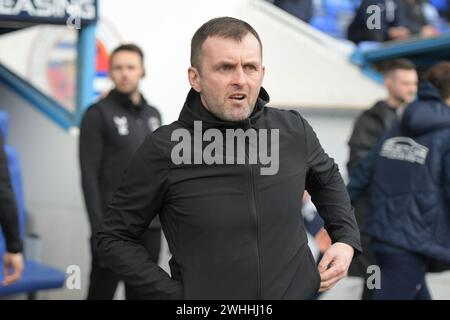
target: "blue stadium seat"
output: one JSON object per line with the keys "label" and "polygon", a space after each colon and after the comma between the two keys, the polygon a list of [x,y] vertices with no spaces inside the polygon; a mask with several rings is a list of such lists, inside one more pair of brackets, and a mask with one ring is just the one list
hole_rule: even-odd
{"label": "blue stadium seat", "polygon": [[[19,281],[9,286],[3,286],[0,284],[0,295],[5,295],[21,293],[34,293],[40,290],[60,288],[63,287],[65,280],[65,273],[59,270],[47,266],[34,261],[25,260],[25,268],[22,277]],[[4,138],[5,144],[5,151],[8,162],[12,185],[16,198],[19,215],[19,225],[21,238],[25,240],[26,220],[26,216],[24,202],[20,164],[17,152],[11,146],[7,145],[8,127],[8,116],[6,112],[0,110],[0,129]],[[5,244],[2,231],[0,229],[0,259],[5,251]],[[0,282],[3,280],[3,266],[0,269]]]}
{"label": "blue stadium seat", "polygon": [[[24,293],[34,293],[40,290],[60,288],[64,285],[65,278],[65,274],[61,271],[30,260],[25,260],[25,268],[21,280],[14,284],[9,286],[0,286],[0,295],[8,295]],[[0,273],[0,280],[3,276],[3,269]]]}
{"label": "blue stadium seat", "polygon": [[360,0],[323,0],[315,4],[315,13],[310,21],[310,25],[319,30],[333,37],[340,38],[346,38],[346,30],[353,17],[360,2]]}
{"label": "blue stadium seat", "polygon": [[337,15],[341,13],[351,12],[355,12],[360,2],[359,0],[322,0],[323,6],[325,11],[330,15]]}
{"label": "blue stadium seat", "polygon": [[345,37],[339,26],[337,19],[336,20],[334,16],[315,16],[310,20],[309,24],[313,27],[333,37],[341,38]]}
{"label": "blue stadium seat", "polygon": [[448,11],[449,9],[449,5],[447,0],[430,0],[429,3],[433,5],[439,11]]}

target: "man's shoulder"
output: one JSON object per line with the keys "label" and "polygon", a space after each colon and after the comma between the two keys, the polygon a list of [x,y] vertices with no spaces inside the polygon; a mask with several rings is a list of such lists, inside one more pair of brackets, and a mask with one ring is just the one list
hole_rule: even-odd
{"label": "man's shoulder", "polygon": [[173,133],[178,129],[185,129],[178,120],[170,124],[161,126],[147,136],[147,143],[154,145],[158,149],[161,154],[170,155],[170,151],[179,141],[175,139],[179,138],[173,138]]}
{"label": "man's shoulder", "polygon": [[302,129],[304,126],[304,119],[299,111],[295,109],[286,109],[270,107],[265,106],[264,109],[264,116],[268,119],[271,126],[279,126],[279,128],[289,129],[297,131]]}
{"label": "man's shoulder", "polygon": [[386,103],[385,101],[381,100],[377,102],[373,105],[373,106],[363,111],[358,117],[357,122],[362,123],[360,122],[365,122],[370,121],[368,122],[377,121],[383,121],[383,120],[389,113],[393,113],[393,110],[390,110],[390,108]]}
{"label": "man's shoulder", "polygon": [[109,108],[112,102],[112,100],[108,97],[110,96],[106,96],[99,99],[92,104],[87,108],[86,112],[97,113],[95,112],[99,113],[103,112],[105,109],[105,108]]}
{"label": "man's shoulder", "polygon": [[117,103],[111,98],[109,93],[107,96],[101,98],[88,107],[84,113],[82,118],[81,127],[82,130],[87,127],[94,128],[109,123],[112,118],[118,113]]}
{"label": "man's shoulder", "polygon": [[151,104],[147,102],[145,102],[144,105],[144,109],[149,116],[157,117],[160,121],[161,119],[161,115],[158,109],[158,108]]}
{"label": "man's shoulder", "polygon": [[179,121],[175,121],[169,124],[160,126],[159,128],[155,130],[152,134],[154,137],[163,139],[168,138],[170,139],[174,130],[178,129],[182,129],[184,128],[180,122]]}
{"label": "man's shoulder", "polygon": [[86,108],[86,109],[82,117],[81,125],[81,129],[82,129],[86,126],[92,124],[98,124],[99,121],[101,121],[102,115],[102,109],[101,105],[97,102],[95,102],[95,103]]}

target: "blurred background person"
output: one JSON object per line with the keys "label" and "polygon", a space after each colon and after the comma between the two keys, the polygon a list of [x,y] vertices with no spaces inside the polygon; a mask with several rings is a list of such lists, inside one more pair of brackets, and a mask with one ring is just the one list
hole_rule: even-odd
{"label": "blurred background person", "polygon": [[[440,24],[438,11],[432,6],[425,1],[421,0],[363,0],[358,8],[354,17],[347,30],[347,38],[357,44],[363,41],[373,41],[382,42],[392,40],[405,40],[415,35],[423,37],[428,37],[440,34],[436,26]],[[373,6],[380,8],[379,10],[373,10]],[[374,27],[369,28],[369,24],[374,24]],[[380,17],[374,16],[379,13]],[[379,22],[378,26],[375,25]]]}
{"label": "blurred background person", "polygon": [[[91,229],[91,249],[92,257],[89,290],[87,299],[113,299],[119,279],[112,271],[103,267],[97,256],[94,236],[115,190],[120,183],[121,176],[133,154],[144,140],[146,136],[159,127],[161,123],[161,117],[159,111],[154,107],[149,105],[139,90],[139,83],[145,75],[144,66],[144,56],[142,50],[134,44],[127,44],[117,47],[112,53],[110,59],[110,77],[116,87],[105,97],[90,107],[85,113],[80,128],[79,152],[83,193]],[[143,236],[142,241],[152,260],[157,264],[159,255],[161,240],[161,232],[159,220],[155,219]],[[126,299],[137,299],[141,298],[130,285],[125,284]]]}
{"label": "blurred background person", "polygon": [[[414,65],[411,61],[404,59],[398,59],[386,62],[380,67],[384,75],[384,85],[388,94],[387,99],[376,102],[374,106],[364,111],[357,119],[354,125],[353,131],[348,143],[350,153],[347,165],[349,176],[353,174],[358,164],[365,157],[395,120],[399,118],[405,106],[410,103],[415,99],[417,91],[418,76]],[[376,263],[371,249],[370,238],[366,235],[362,234],[361,239],[363,247],[363,253],[354,259],[349,270],[349,275],[358,277],[367,278],[367,267]],[[358,201],[354,203],[356,219],[360,228],[365,222],[365,218],[368,205],[368,194],[364,193]],[[364,280],[362,299],[370,299],[372,291],[367,289],[366,282]]]}
{"label": "blurred background person", "polygon": [[355,201],[364,190],[370,187],[370,200],[363,232],[371,236],[373,250],[381,269],[381,288],[373,292],[373,299],[431,299],[425,279],[426,272],[436,260],[450,263],[450,217],[449,213],[450,191],[450,62],[441,62],[430,69],[426,80],[419,86],[418,99],[407,107],[400,121],[396,121],[383,139],[360,164],[351,177],[348,188],[352,201]]}

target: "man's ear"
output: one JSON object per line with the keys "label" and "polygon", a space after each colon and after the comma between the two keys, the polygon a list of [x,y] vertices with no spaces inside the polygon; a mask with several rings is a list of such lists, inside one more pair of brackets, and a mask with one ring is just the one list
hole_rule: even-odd
{"label": "man's ear", "polygon": [[192,66],[188,68],[188,76],[191,87],[196,91],[200,93],[201,91],[200,80],[199,76],[200,77],[198,70],[194,67],[192,67]]}
{"label": "man's ear", "polygon": [[141,59],[141,72],[142,70],[141,75],[141,79],[145,77],[146,75],[146,69],[144,63],[143,59],[142,61]]}

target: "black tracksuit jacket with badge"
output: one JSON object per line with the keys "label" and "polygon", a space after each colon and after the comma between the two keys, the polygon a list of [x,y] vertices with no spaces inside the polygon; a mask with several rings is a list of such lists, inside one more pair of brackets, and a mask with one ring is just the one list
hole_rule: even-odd
{"label": "black tracksuit jacket with badge", "polygon": [[[215,117],[202,106],[198,93],[191,89],[178,120],[169,125],[161,127],[148,137],[136,153],[127,170],[122,184],[116,193],[98,233],[98,250],[105,264],[118,274],[128,283],[137,287],[145,297],[167,299],[307,299],[315,296],[320,284],[320,277],[308,246],[301,213],[301,203],[304,190],[307,189],[325,222],[325,226],[334,242],[343,242],[352,246],[357,254],[361,250],[358,229],[346,189],[335,163],[323,150],[310,125],[296,112],[264,107],[270,98],[262,87],[255,109],[249,118],[241,122],[226,122]],[[194,138],[194,121],[202,121],[202,130],[214,128],[224,133],[227,129],[279,129],[279,171],[273,175],[260,175],[261,164],[236,164],[193,164],[172,162],[172,150],[180,141],[171,138],[175,129],[187,130]],[[170,263],[171,276],[151,261],[143,246],[139,244],[139,238],[155,215],[159,215],[172,255]]]}
{"label": "black tracksuit jacket with badge", "polygon": [[[108,204],[111,200],[114,192],[120,184],[121,178],[133,154],[139,147],[147,135],[161,125],[161,117],[157,109],[147,104],[143,96],[139,104],[133,104],[128,95],[122,94],[113,89],[107,96],[88,108],[83,117],[80,127],[79,156],[81,171],[82,187],[86,206],[92,231],[95,233],[106,211]],[[152,225],[158,227],[158,222]]]}

